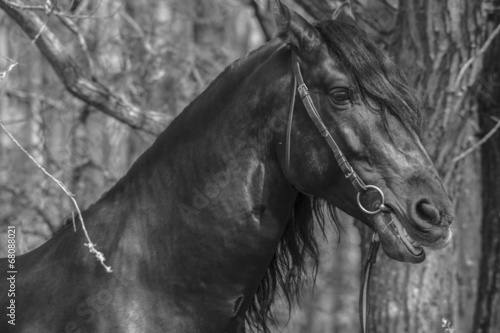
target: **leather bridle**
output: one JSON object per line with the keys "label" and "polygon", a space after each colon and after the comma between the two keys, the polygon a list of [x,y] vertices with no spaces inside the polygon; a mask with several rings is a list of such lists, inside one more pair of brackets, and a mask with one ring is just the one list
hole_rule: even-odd
{"label": "leather bridle", "polygon": [[[296,91],[298,91],[303,104],[310,118],[321,135],[326,141],[333,153],[337,163],[342,171],[346,179],[350,181],[357,193],[357,202],[360,209],[365,213],[369,215],[377,214],[383,211],[387,211],[385,204],[385,198],[381,189],[373,185],[366,185],[350,164],[322,120],[314,104],[307,87],[303,79],[300,69],[300,65],[294,52],[292,52],[292,67],[293,71],[292,80],[293,80],[290,107],[288,117],[286,134],[285,171],[288,180],[291,181],[291,140]],[[379,195],[380,200],[373,200],[373,205],[374,209],[370,210],[364,207],[361,202],[361,196],[368,193],[370,189],[375,190]]]}
{"label": "leather bridle", "polygon": [[[333,153],[337,163],[342,171],[346,179],[348,179],[357,193],[357,202],[359,207],[365,214],[372,215],[390,212],[385,203],[385,198],[381,189],[373,185],[366,185],[353,168],[348,161],[322,120],[315,106],[302,76],[299,63],[296,55],[292,50],[292,70],[293,68],[291,98],[286,130],[285,157],[285,175],[291,183],[291,143],[292,127],[296,94],[297,91],[310,118],[321,135],[326,141]],[[362,332],[367,332],[367,327],[366,323],[368,311],[369,311],[367,302],[368,292],[368,284],[370,276],[372,263],[375,263],[377,253],[380,243],[378,234],[374,233],[364,269],[363,279],[361,287],[360,300],[360,316],[362,327]],[[367,194],[370,190],[374,190],[378,194],[378,198],[372,200],[370,208],[366,208],[361,202],[361,197]]]}

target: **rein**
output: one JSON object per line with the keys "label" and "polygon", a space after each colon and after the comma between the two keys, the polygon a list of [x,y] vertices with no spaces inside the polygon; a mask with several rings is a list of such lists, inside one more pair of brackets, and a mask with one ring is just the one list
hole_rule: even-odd
{"label": "rein", "polygon": [[[296,95],[297,90],[307,112],[320,134],[326,141],[333,153],[338,164],[346,179],[348,179],[357,193],[357,202],[360,209],[365,213],[369,215],[374,215],[383,212],[387,212],[388,208],[385,205],[385,198],[381,189],[373,185],[366,185],[353,168],[348,161],[322,120],[315,106],[302,76],[296,54],[292,51],[292,70],[293,68],[291,98],[286,131],[285,160],[286,158],[285,173],[286,177],[291,180],[291,141],[293,117]],[[374,233],[364,268],[362,285],[360,295],[360,317],[363,333],[367,332],[367,317],[369,310],[367,301],[368,297],[370,275],[372,266],[375,262],[380,242],[378,234]],[[378,198],[372,200],[369,208],[364,207],[360,198],[371,190],[373,190],[378,194]]]}
{"label": "rein", "polygon": [[372,237],[371,243],[364,267],[363,274],[363,280],[361,286],[359,305],[359,312],[361,325],[363,333],[368,332],[367,327],[367,319],[369,311],[368,301],[369,287],[369,282],[371,274],[371,270],[372,266],[376,261],[378,251],[380,244],[378,233],[374,233]]}

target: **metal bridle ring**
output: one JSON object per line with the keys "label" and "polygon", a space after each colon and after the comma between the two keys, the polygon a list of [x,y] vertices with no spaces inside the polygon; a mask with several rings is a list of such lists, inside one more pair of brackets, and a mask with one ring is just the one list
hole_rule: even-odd
{"label": "metal bridle ring", "polygon": [[381,203],[377,210],[371,211],[367,210],[361,203],[360,198],[362,192],[358,192],[357,195],[357,201],[358,205],[363,212],[367,214],[372,215],[377,214],[381,212],[384,206],[385,202],[385,198],[383,193],[381,189],[376,186],[372,185],[365,185],[367,190],[371,188],[379,192],[381,199]]}

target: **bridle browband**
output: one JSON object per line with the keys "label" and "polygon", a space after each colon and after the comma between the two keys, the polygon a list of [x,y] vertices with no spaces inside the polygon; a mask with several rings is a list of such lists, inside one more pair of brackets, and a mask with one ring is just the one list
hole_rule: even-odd
{"label": "bridle browband", "polygon": [[[292,51],[291,61],[293,73],[292,77],[290,109],[287,121],[285,151],[285,175],[291,183],[291,141],[293,117],[296,95],[297,91],[310,118],[321,135],[326,141],[332,151],[337,162],[346,179],[348,179],[357,193],[357,202],[359,207],[365,214],[372,215],[378,214],[382,212],[386,213],[390,210],[385,205],[385,198],[381,189],[373,185],[366,185],[350,164],[325,125],[320,116],[315,106],[302,76],[296,54]],[[362,327],[362,332],[367,332],[367,323],[368,305],[367,301],[368,293],[368,284],[370,276],[372,263],[375,263],[377,253],[380,243],[378,234],[374,233],[364,269],[363,279],[361,287],[360,300],[360,316]],[[379,200],[373,199],[369,209],[367,209],[361,202],[361,197],[369,192],[370,190],[374,190],[378,194]]]}

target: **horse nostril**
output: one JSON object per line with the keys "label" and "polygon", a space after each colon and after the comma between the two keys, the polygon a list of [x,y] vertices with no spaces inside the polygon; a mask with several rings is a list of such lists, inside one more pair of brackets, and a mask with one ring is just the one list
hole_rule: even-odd
{"label": "horse nostril", "polygon": [[416,210],[418,217],[428,223],[433,224],[438,224],[440,221],[440,215],[438,209],[427,200],[423,199],[416,203]]}

